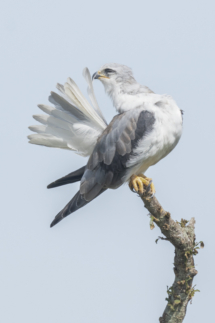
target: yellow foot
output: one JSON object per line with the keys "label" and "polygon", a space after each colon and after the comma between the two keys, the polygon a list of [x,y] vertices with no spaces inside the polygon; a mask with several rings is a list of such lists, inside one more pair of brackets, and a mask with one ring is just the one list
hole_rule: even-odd
{"label": "yellow foot", "polygon": [[155,189],[154,185],[152,181],[152,179],[148,178],[144,175],[141,174],[137,176],[136,175],[132,175],[130,179],[129,186],[132,191],[133,191],[135,190],[138,194],[142,195],[143,193],[147,191],[151,191],[152,195],[156,194],[155,193]]}

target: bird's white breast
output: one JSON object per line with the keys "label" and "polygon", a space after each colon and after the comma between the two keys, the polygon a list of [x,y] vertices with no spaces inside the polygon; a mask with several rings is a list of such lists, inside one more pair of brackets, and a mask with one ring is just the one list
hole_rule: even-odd
{"label": "bird's white breast", "polygon": [[128,161],[126,165],[127,167],[131,167],[129,171],[126,176],[128,178],[133,174],[143,173],[151,166],[155,164],[160,160],[170,153],[177,144],[181,136],[182,132],[182,117],[181,112],[174,101],[171,97],[164,96],[160,96],[160,100],[154,103],[148,102],[144,103],[143,110],[147,110],[153,113],[155,118],[155,122],[153,126],[153,130],[148,134],[143,136],[143,138],[139,140],[138,145],[133,151],[133,155]]}

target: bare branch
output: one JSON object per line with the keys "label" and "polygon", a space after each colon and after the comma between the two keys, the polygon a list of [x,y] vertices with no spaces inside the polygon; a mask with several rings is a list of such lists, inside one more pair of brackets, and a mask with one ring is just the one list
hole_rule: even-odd
{"label": "bare branch", "polygon": [[[195,241],[195,220],[193,217],[189,222],[181,218],[181,222],[174,221],[171,217],[170,213],[165,211],[157,200],[155,196],[151,197],[149,192],[145,192],[141,197],[141,198],[145,206],[150,213],[154,223],[159,227],[165,238],[159,237],[160,239],[169,241],[174,245],[175,249],[174,267],[175,279],[173,285],[167,290],[168,296],[166,299],[168,302],[163,314],[159,319],[160,323],[179,323],[183,322],[185,316],[188,303],[192,298],[197,290],[195,290],[195,286],[192,288],[193,279],[197,272],[195,268],[193,256],[197,254],[199,248]],[[201,247],[205,246],[201,241]]]}

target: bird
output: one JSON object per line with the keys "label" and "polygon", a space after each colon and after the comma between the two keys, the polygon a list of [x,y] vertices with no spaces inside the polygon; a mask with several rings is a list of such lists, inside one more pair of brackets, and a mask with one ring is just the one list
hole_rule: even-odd
{"label": "bird", "polygon": [[[37,106],[46,114],[32,116],[42,125],[29,126],[29,129],[35,133],[28,136],[30,144],[40,145],[70,150],[82,156],[89,157],[86,165],[48,185],[47,188],[52,188],[80,181],[80,189],[69,202],[56,216],[49,227],[52,227],[70,214],[86,205],[108,189],[116,189],[127,182],[131,190],[141,195],[146,189],[153,196],[155,192],[155,187],[151,179],[144,175],[148,168],[156,164],[173,150],[181,138],[183,123],[183,114],[171,96],[164,94],[156,94],[146,86],[139,84],[135,79],[131,68],[121,64],[110,63],[104,65],[91,76],[88,68],[83,69],[83,75],[88,85],[87,90],[91,103],[84,96],[77,85],[70,77],[64,85],[57,84],[58,93],[52,91],[48,99],[52,106],[41,104]],[[117,113],[108,125],[97,102],[93,86],[95,80],[100,80]]]}

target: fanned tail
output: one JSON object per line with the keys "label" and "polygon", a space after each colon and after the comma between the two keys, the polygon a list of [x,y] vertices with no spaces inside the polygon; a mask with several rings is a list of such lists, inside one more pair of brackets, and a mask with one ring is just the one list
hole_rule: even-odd
{"label": "fanned tail", "polygon": [[34,119],[42,124],[28,127],[30,130],[37,133],[28,136],[30,143],[40,145],[70,150],[74,151],[78,154],[84,156],[89,156],[92,152],[98,138],[107,126],[107,124],[102,114],[95,97],[89,70],[86,68],[84,71],[84,76],[88,83],[88,90],[89,96],[92,102],[92,106],[83,95],[74,81],[69,77],[64,85],[57,84],[57,88],[60,92],[61,96],[53,91],[49,97],[49,101],[55,106],[50,106],[41,104],[37,106],[47,114],[35,115]]}

